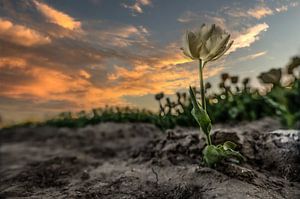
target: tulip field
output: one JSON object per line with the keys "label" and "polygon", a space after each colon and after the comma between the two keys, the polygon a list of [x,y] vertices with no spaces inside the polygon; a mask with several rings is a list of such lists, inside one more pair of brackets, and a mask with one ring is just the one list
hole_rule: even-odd
{"label": "tulip field", "polygon": [[[241,79],[237,76],[231,76],[225,73],[220,75],[219,91],[215,93],[210,92],[211,83],[206,82],[205,87],[210,94],[206,97],[207,111],[210,116],[213,123],[233,123],[239,121],[252,121],[267,117],[277,118],[285,128],[299,128],[300,110],[294,107],[300,107],[300,87],[299,72],[300,58],[296,56],[291,59],[286,68],[274,69],[265,72],[258,76],[263,88],[267,90],[264,94],[257,89],[251,87],[251,80],[248,78]],[[182,126],[189,127],[198,126],[190,112],[192,105],[189,96],[186,92],[178,92],[174,94],[175,98],[173,101],[162,92],[154,96],[153,100],[157,100],[157,112],[149,111],[145,109],[140,109],[128,107],[114,107],[96,108],[90,111],[83,111],[75,113],[68,112],[64,112],[53,118],[45,121],[21,123],[6,127],[8,128],[20,126],[41,126],[46,125],[60,127],[82,127],[91,124],[96,124],[100,122],[140,122],[151,123],[162,129],[174,128],[176,126]],[[281,80],[284,76],[290,77],[290,82],[286,85],[282,85]],[[194,88],[196,95],[200,97],[200,93],[199,88]]]}

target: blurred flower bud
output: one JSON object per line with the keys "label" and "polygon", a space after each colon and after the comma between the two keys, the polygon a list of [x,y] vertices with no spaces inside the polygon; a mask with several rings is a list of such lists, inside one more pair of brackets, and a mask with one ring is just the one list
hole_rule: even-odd
{"label": "blurred flower bud", "polygon": [[222,73],[221,76],[222,81],[224,82],[229,78],[229,74],[227,73]]}
{"label": "blurred flower bud", "polygon": [[235,84],[239,83],[238,82],[238,76],[231,76],[230,78],[232,83]]}
{"label": "blurred flower bud", "polygon": [[205,83],[205,88],[206,90],[211,88],[211,84],[208,82]]}
{"label": "blurred flower bud", "polygon": [[224,82],[220,82],[222,83],[219,83],[219,88],[223,89],[224,87],[225,89],[225,85]]}
{"label": "blurred flower bud", "polygon": [[250,79],[248,78],[244,78],[242,84],[243,82],[244,87],[247,87],[248,83],[249,85]]}
{"label": "blurred flower bud", "polygon": [[160,100],[164,97],[164,93],[162,92],[160,93],[159,93],[155,95],[155,99],[159,101]]}
{"label": "blurred flower bud", "polygon": [[287,73],[289,74],[293,74],[294,69],[300,66],[300,57],[293,57],[291,61],[287,66]]}
{"label": "blurred flower bud", "polygon": [[267,72],[265,72],[261,73],[258,77],[262,82],[268,84],[268,83],[273,84],[279,84],[281,79],[281,75],[282,75],[281,69],[272,69]]}

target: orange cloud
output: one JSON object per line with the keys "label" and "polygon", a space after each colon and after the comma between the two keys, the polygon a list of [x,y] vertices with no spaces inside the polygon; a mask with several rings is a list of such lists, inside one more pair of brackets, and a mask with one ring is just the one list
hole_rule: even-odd
{"label": "orange cloud", "polygon": [[11,21],[3,19],[0,18],[0,39],[12,42],[13,43],[25,46],[29,46],[47,44],[51,42],[51,39],[34,30],[24,26],[20,25],[13,24]]}
{"label": "orange cloud", "polygon": [[89,79],[91,76],[89,73],[84,70],[80,70],[79,73],[80,76],[84,78]]}
{"label": "orange cloud", "polygon": [[49,6],[46,4],[35,0],[34,2],[38,11],[42,13],[48,20],[50,22],[62,27],[66,29],[73,30],[80,29],[81,25],[81,23],[70,16]]}
{"label": "orange cloud", "polygon": [[1,88],[0,91],[0,96],[14,99],[31,100],[36,102],[61,101],[67,101],[74,105],[71,107],[62,107],[62,108],[71,110],[88,109],[109,104],[112,105],[125,105],[126,103],[120,98],[127,93],[126,91],[118,92],[118,88],[108,87],[102,88],[92,83],[89,79],[92,76],[87,72],[81,69],[73,74],[55,69],[30,64],[24,59],[12,57],[0,58],[0,73],[2,77],[8,74],[13,78],[24,79],[24,81],[8,84],[6,84],[4,79],[0,79]]}
{"label": "orange cloud", "polygon": [[11,58],[3,57],[5,58],[0,58],[0,70],[11,69],[25,69],[26,67],[27,62],[23,59],[15,57]]}
{"label": "orange cloud", "polygon": [[[153,66],[149,65],[148,66],[146,62],[141,65],[137,64],[132,70],[117,66],[115,72],[107,77],[110,81],[114,81],[119,83],[113,89],[122,95],[137,95],[139,96],[149,94],[154,94],[163,91],[168,94],[172,94],[179,89],[186,88],[191,84],[197,81],[198,75],[198,69],[195,62],[190,64],[195,64],[195,70],[189,70],[182,65],[178,66],[180,64],[185,64],[192,61],[185,58],[179,54],[176,54],[172,57],[163,57]],[[221,66],[219,67],[206,67],[204,71],[204,78],[208,78],[217,74],[225,68]]]}
{"label": "orange cloud", "polygon": [[[75,73],[67,72],[40,66],[36,66],[31,64],[25,60],[18,58],[8,57],[0,59],[0,70],[10,70],[12,74],[18,74],[26,80],[20,83],[12,84],[6,84],[0,92],[0,96],[4,96],[14,99],[28,99],[37,102],[60,101],[68,101],[73,107],[64,107],[64,109],[69,109],[73,110],[86,109],[107,105],[130,105],[122,98],[129,95],[134,96],[140,96],[148,94],[154,94],[164,90],[165,93],[172,94],[182,88],[187,88],[189,84],[198,86],[198,70],[195,62],[195,69],[189,70],[183,66],[176,66],[177,63],[183,63],[185,59],[177,55],[172,58],[170,57],[162,58],[157,67],[153,67],[145,63],[141,65],[136,64],[132,70],[117,66],[114,73],[109,76],[105,86],[98,86],[90,80],[91,75],[84,70],[79,70]],[[207,78],[218,74],[224,67],[213,68],[207,67],[204,71],[204,77]]]}
{"label": "orange cloud", "polygon": [[263,7],[259,6],[253,9],[249,9],[247,13],[251,16],[257,19],[259,19],[269,15],[272,15],[273,13],[273,11],[269,8],[267,7]]}

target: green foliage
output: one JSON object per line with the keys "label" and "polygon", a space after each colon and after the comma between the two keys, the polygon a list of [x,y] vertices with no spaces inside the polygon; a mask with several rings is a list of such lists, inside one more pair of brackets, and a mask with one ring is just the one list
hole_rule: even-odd
{"label": "green foliage", "polygon": [[[283,73],[281,69],[272,69],[264,73],[258,77],[262,82],[266,92],[262,94],[256,89],[250,87],[250,78],[244,78],[239,83],[239,78],[235,76],[231,76],[227,73],[221,74],[220,85],[219,83],[220,92],[216,93],[210,93],[211,85],[208,81],[206,84],[206,105],[208,114],[212,123],[222,123],[240,121],[250,121],[257,120],[263,117],[279,117],[283,125],[289,128],[299,128],[300,114],[300,101],[300,80],[295,71],[300,64],[300,58],[294,57],[286,69],[287,73]],[[177,100],[171,101],[164,103],[162,97],[159,101],[161,109],[159,114],[165,118],[172,117],[172,121],[174,125],[187,126],[198,126],[198,122],[195,122],[194,117],[190,112],[193,107],[192,99],[184,98],[182,97],[187,95],[184,93],[177,93]],[[290,82],[284,86],[281,84],[283,76],[291,78]],[[193,88],[196,98],[200,97],[200,91]]]}
{"label": "green foliage", "polygon": [[[271,75],[273,83],[268,83],[262,82],[266,87],[267,92],[263,95],[257,90],[250,87],[250,79],[246,78],[239,81],[239,78],[232,78],[228,73],[221,74],[220,83],[220,92],[216,93],[211,92],[212,87],[210,83],[206,82],[206,98],[207,112],[210,117],[211,122],[216,123],[223,123],[247,120],[247,121],[256,120],[266,116],[278,116],[284,125],[291,128],[299,128],[296,123],[300,121],[300,85],[299,73],[294,72],[300,65],[300,57],[294,57],[287,66],[287,74],[280,72],[281,76],[277,78],[278,72],[272,72],[273,76]],[[75,128],[87,125],[91,125],[103,122],[141,122],[152,123],[162,129],[174,128],[176,125],[189,127],[190,126],[197,127],[198,124],[191,112],[193,106],[191,100],[185,92],[176,92],[177,99],[173,101],[165,96],[164,93],[160,93],[156,96],[159,106],[159,114],[149,111],[126,107],[107,107],[94,109],[89,112],[88,111],[75,114],[70,112],[65,112],[53,118],[43,122],[29,122],[21,123],[9,127],[30,126],[36,126],[47,125],[61,127],[68,127]],[[285,86],[281,85],[280,81],[283,75],[291,77],[291,81]],[[196,99],[199,97],[200,92],[193,88]]]}
{"label": "green foliage", "polygon": [[192,88],[190,86],[189,89],[191,99],[193,106],[191,113],[205,134],[208,135],[210,134],[211,126],[211,121],[207,113],[201,106],[198,102],[197,103],[196,97]]}
{"label": "green foliage", "polygon": [[236,148],[236,144],[230,141],[226,141],[223,145],[216,145],[218,146],[212,145],[207,145],[203,151],[203,157],[204,163],[210,167],[212,167],[219,163],[223,160],[226,159],[236,162],[236,161],[239,163],[245,161],[245,158],[238,152],[234,150]]}

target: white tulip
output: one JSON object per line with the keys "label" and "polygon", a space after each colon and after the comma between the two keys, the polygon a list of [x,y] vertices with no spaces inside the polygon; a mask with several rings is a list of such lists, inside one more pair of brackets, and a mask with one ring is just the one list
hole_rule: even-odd
{"label": "white tulip", "polygon": [[204,23],[199,30],[195,32],[190,31],[186,31],[184,38],[183,45],[182,49],[184,54],[192,59],[201,60],[204,64],[210,61],[214,61],[220,58],[232,45],[233,41],[229,41],[230,35],[221,28],[215,25],[207,26]]}

